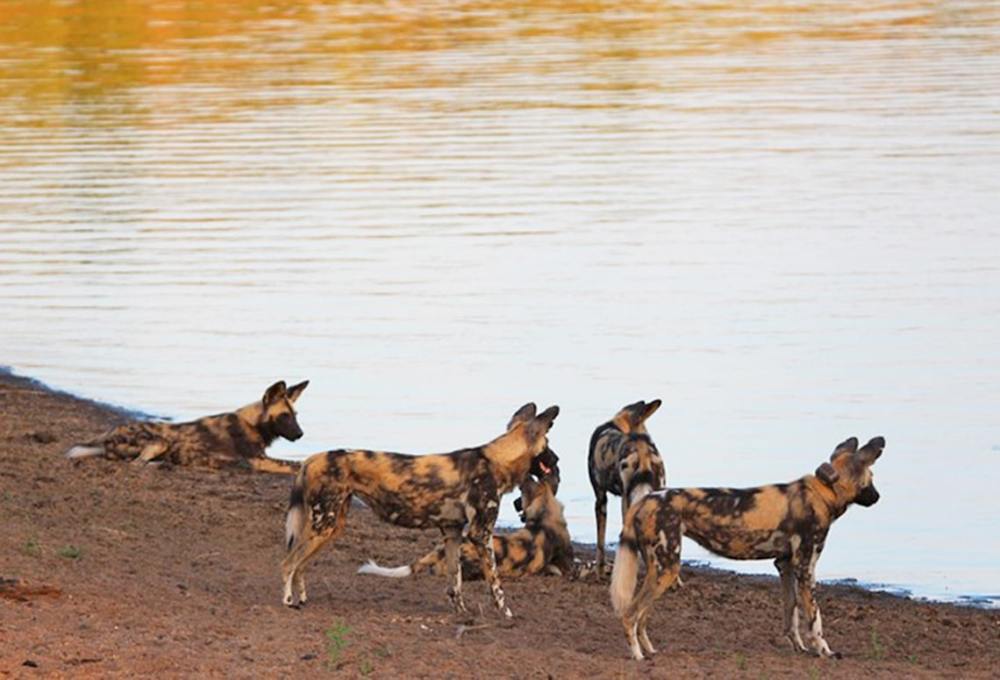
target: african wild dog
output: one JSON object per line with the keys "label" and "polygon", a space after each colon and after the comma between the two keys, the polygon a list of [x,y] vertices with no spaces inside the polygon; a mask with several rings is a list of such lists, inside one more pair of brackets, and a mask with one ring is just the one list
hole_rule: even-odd
{"label": "african wild dog", "polygon": [[531,471],[542,475],[541,463],[550,467],[547,434],[560,409],[555,405],[537,415],[534,403],[526,404],[513,415],[504,434],[484,445],[448,453],[418,456],[361,450],[336,450],[313,455],[303,464],[292,489],[286,523],[287,554],[282,563],[285,605],[294,605],[293,586],[297,591],[300,604],[306,601],[304,564],[318,549],[342,533],[352,496],[357,495],[383,521],[410,528],[438,527],[444,535],[449,581],[447,593],[456,611],[465,612],[458,555],[464,530],[475,546],[498,611],[511,618],[497,573],[492,537],[501,496],[520,484]]}
{"label": "african wild dog", "polygon": [[81,458],[101,455],[114,459],[131,459],[133,463],[142,464],[159,459],[169,464],[202,466],[216,469],[247,464],[256,471],[293,475],[300,465],[266,457],[265,450],[278,436],[294,442],[302,436],[293,405],[308,385],[308,380],[288,388],[283,380],[268,387],[261,399],[237,410],[184,423],[145,421],[124,424],[87,443],[74,446],[65,453],[68,458]]}
{"label": "african wild dog", "polygon": [[[533,575],[542,573],[572,577],[575,567],[571,540],[563,513],[563,505],[555,498],[554,487],[559,481],[552,475],[546,475],[540,483],[529,475],[520,486],[521,495],[514,503],[525,526],[517,531],[492,535],[498,573],[502,576]],[[358,573],[400,578],[425,572],[437,575],[448,573],[443,543],[410,564],[394,568],[384,568],[371,561],[359,568]],[[463,540],[460,555],[463,578],[471,580],[483,577],[475,544],[470,540]]]}
{"label": "african wild dog", "polygon": [[596,567],[598,575],[605,575],[605,541],[608,492],[622,497],[622,517],[635,501],[651,491],[665,487],[665,471],[663,462],[645,427],[645,421],[661,406],[661,400],[657,399],[648,403],[641,401],[625,406],[609,421],[596,428],[590,440],[588,459],[589,476],[596,497],[595,510],[597,529]]}
{"label": "african wild dog", "polygon": [[[646,630],[653,603],[673,584],[680,571],[681,537],[686,535],[714,553],[733,559],[774,559],[781,578],[784,601],[784,631],[796,650],[806,651],[799,630],[799,611],[808,619],[810,645],[819,656],[835,656],[823,637],[821,616],[814,598],[815,568],[831,525],[853,502],[868,508],[879,499],[870,467],[883,452],[885,438],[875,437],[859,450],[856,437],[839,444],[830,458],[809,475],[792,482],[745,489],[715,488],[672,489],[653,492],[631,508],[626,517],[612,575],[611,598],[615,612],[620,614],[633,658],[643,659],[643,650],[654,655]],[[640,552],[646,562],[646,577],[638,593],[634,595]]]}

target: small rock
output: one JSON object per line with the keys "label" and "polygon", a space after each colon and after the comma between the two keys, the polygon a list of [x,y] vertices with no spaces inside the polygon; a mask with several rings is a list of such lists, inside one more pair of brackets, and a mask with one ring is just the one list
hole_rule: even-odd
{"label": "small rock", "polygon": [[42,432],[32,431],[25,434],[26,438],[31,441],[42,444],[49,444],[59,440],[56,436],[50,432],[40,431]]}

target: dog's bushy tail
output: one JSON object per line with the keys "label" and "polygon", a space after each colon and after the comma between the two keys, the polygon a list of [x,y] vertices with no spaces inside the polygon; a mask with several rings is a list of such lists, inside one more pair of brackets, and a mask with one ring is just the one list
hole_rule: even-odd
{"label": "dog's bushy tail", "polygon": [[304,493],[305,489],[306,465],[302,465],[297,474],[290,494],[289,507],[286,515],[285,534],[286,550],[290,550],[301,535],[307,518]]}
{"label": "dog's bushy tail", "polygon": [[99,443],[88,443],[86,444],[78,444],[73,446],[64,453],[65,457],[69,459],[77,459],[105,455],[106,451],[104,445]]}
{"label": "dog's bushy tail", "polygon": [[356,571],[360,574],[368,574],[386,577],[397,578],[403,578],[411,575],[413,572],[411,565],[406,565],[393,568],[382,567],[372,560],[369,560]]}
{"label": "dog's bushy tail", "polygon": [[623,528],[619,538],[619,544],[616,552],[610,587],[611,603],[616,614],[621,615],[632,602],[637,581],[639,552],[633,520],[639,505],[634,505],[626,515]]}

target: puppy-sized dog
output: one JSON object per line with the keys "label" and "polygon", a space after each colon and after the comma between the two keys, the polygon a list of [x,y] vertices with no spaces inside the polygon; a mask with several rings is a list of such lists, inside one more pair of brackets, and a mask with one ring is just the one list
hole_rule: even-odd
{"label": "puppy-sized dog", "polygon": [[[493,546],[499,574],[505,577],[544,574],[571,576],[575,568],[572,544],[564,516],[563,505],[555,498],[554,487],[559,480],[552,475],[546,475],[540,483],[529,475],[520,486],[521,495],[514,504],[525,526],[513,533],[493,534]],[[358,573],[400,578],[425,572],[440,575],[447,573],[445,546],[441,544],[410,564],[393,568],[382,567],[371,561],[359,568]],[[460,555],[463,578],[469,580],[482,579],[483,575],[475,544],[470,540],[463,540]]]}
{"label": "puppy-sized dog", "polygon": [[498,577],[492,539],[501,496],[522,483],[530,471],[542,474],[540,457],[547,461],[547,434],[560,410],[555,405],[537,415],[534,403],[526,404],[513,415],[505,433],[485,445],[444,454],[418,456],[361,450],[337,450],[314,455],[305,462],[293,486],[286,522],[287,554],[282,564],[285,605],[294,605],[293,586],[297,591],[300,604],[305,602],[304,564],[316,551],[343,531],[352,496],[358,495],[383,521],[410,528],[439,527],[445,538],[445,560],[449,576],[448,595],[457,612],[466,612],[461,590],[462,576],[458,558],[464,532],[474,545],[497,609],[507,617],[512,617]]}
{"label": "puppy-sized dog", "polygon": [[625,406],[609,421],[596,428],[590,440],[588,459],[589,476],[596,497],[595,510],[597,529],[596,568],[599,575],[605,574],[605,541],[608,493],[622,497],[622,512],[623,518],[630,505],[650,491],[665,487],[665,471],[662,459],[647,432],[644,422],[661,406],[661,400],[657,399],[648,403],[641,401]]}
{"label": "puppy-sized dog", "polygon": [[[615,612],[620,615],[633,658],[643,659],[643,652],[656,653],[645,631],[653,603],[675,582],[680,570],[681,537],[685,535],[716,554],[733,559],[774,559],[783,584],[785,633],[796,650],[806,651],[799,630],[799,612],[809,622],[809,640],[813,651],[820,656],[836,656],[823,637],[821,616],[814,598],[815,568],[831,525],[853,502],[868,508],[879,499],[870,468],[883,452],[885,438],[875,437],[859,450],[856,437],[838,444],[828,463],[822,463],[813,474],[792,482],[745,489],[715,488],[672,489],[653,492],[637,503],[627,513],[612,574],[611,599]],[[640,553],[646,561],[646,577],[638,593],[634,595]]]}
{"label": "puppy-sized dog", "polygon": [[133,463],[142,464],[157,460],[176,465],[193,465],[217,469],[245,464],[258,471],[282,474],[295,474],[300,464],[267,458],[264,450],[279,436],[293,442],[304,434],[297,421],[294,404],[308,385],[308,380],[287,388],[283,380],[268,387],[261,399],[232,412],[206,417],[187,423],[173,423],[154,421],[129,423],[116,427],[92,441],[74,446],[66,452],[66,457],[73,459],[102,455],[112,459],[131,459]]}

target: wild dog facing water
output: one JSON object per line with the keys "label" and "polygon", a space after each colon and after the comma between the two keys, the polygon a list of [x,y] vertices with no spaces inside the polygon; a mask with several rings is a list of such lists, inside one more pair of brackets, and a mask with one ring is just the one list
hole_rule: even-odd
{"label": "wild dog facing water", "polygon": [[[633,658],[643,659],[643,652],[656,653],[645,631],[654,602],[675,582],[680,570],[681,537],[685,535],[716,554],[735,559],[774,559],[782,582],[785,633],[796,650],[806,651],[799,630],[799,612],[808,620],[810,646],[819,656],[836,656],[823,637],[821,615],[814,598],[815,568],[831,525],[853,502],[868,508],[880,499],[873,483],[871,467],[884,450],[885,440],[877,436],[859,450],[857,438],[851,438],[837,446],[828,463],[822,463],[813,474],[792,482],[745,489],[713,488],[670,489],[654,492],[635,504],[627,514],[612,575],[611,598],[615,612],[620,614]],[[646,562],[646,578],[634,596],[640,554]]]}
{"label": "wild dog facing water", "polygon": [[293,406],[308,384],[308,380],[287,388],[283,380],[268,387],[261,399],[235,411],[206,417],[187,423],[150,422],[133,422],[116,427],[92,441],[74,446],[65,453],[68,458],[81,458],[102,455],[112,459],[129,459],[138,464],[159,460],[176,465],[194,465],[217,469],[247,463],[253,470],[283,474],[293,474],[298,470],[299,464],[267,458],[264,450],[279,436],[293,442],[303,435]]}
{"label": "wild dog facing water", "polygon": [[[520,486],[521,495],[514,503],[525,526],[513,533],[493,534],[493,546],[499,574],[504,577],[540,574],[571,576],[574,571],[573,548],[563,512],[563,505],[555,498],[554,487],[559,481],[552,475],[546,475],[540,483],[529,475]],[[425,572],[437,575],[447,574],[445,545],[441,544],[411,564],[393,568],[384,568],[371,561],[359,568],[358,573],[400,578]],[[463,540],[460,557],[463,578],[468,580],[484,578],[475,544],[470,540]]]}
{"label": "wild dog facing water", "polygon": [[623,517],[632,503],[651,491],[665,487],[665,471],[662,459],[647,432],[644,422],[661,406],[661,400],[657,399],[648,403],[641,401],[625,406],[609,421],[596,428],[590,440],[588,459],[589,476],[596,497],[595,510],[597,529],[596,568],[599,575],[605,574],[605,541],[608,493],[622,497],[622,513]]}
{"label": "wild dog facing water", "polygon": [[541,462],[549,460],[547,434],[560,410],[555,405],[536,416],[536,406],[529,402],[513,415],[504,434],[484,445],[448,453],[418,456],[362,450],[337,450],[314,455],[304,463],[293,486],[286,522],[287,555],[282,563],[285,605],[293,606],[295,588],[300,604],[306,601],[304,566],[317,550],[343,532],[352,496],[358,495],[383,521],[410,528],[439,527],[445,538],[445,560],[449,576],[448,595],[457,612],[465,612],[459,556],[463,532],[474,545],[497,609],[510,617],[496,567],[492,536],[501,496],[520,484],[531,471],[542,475]]}

